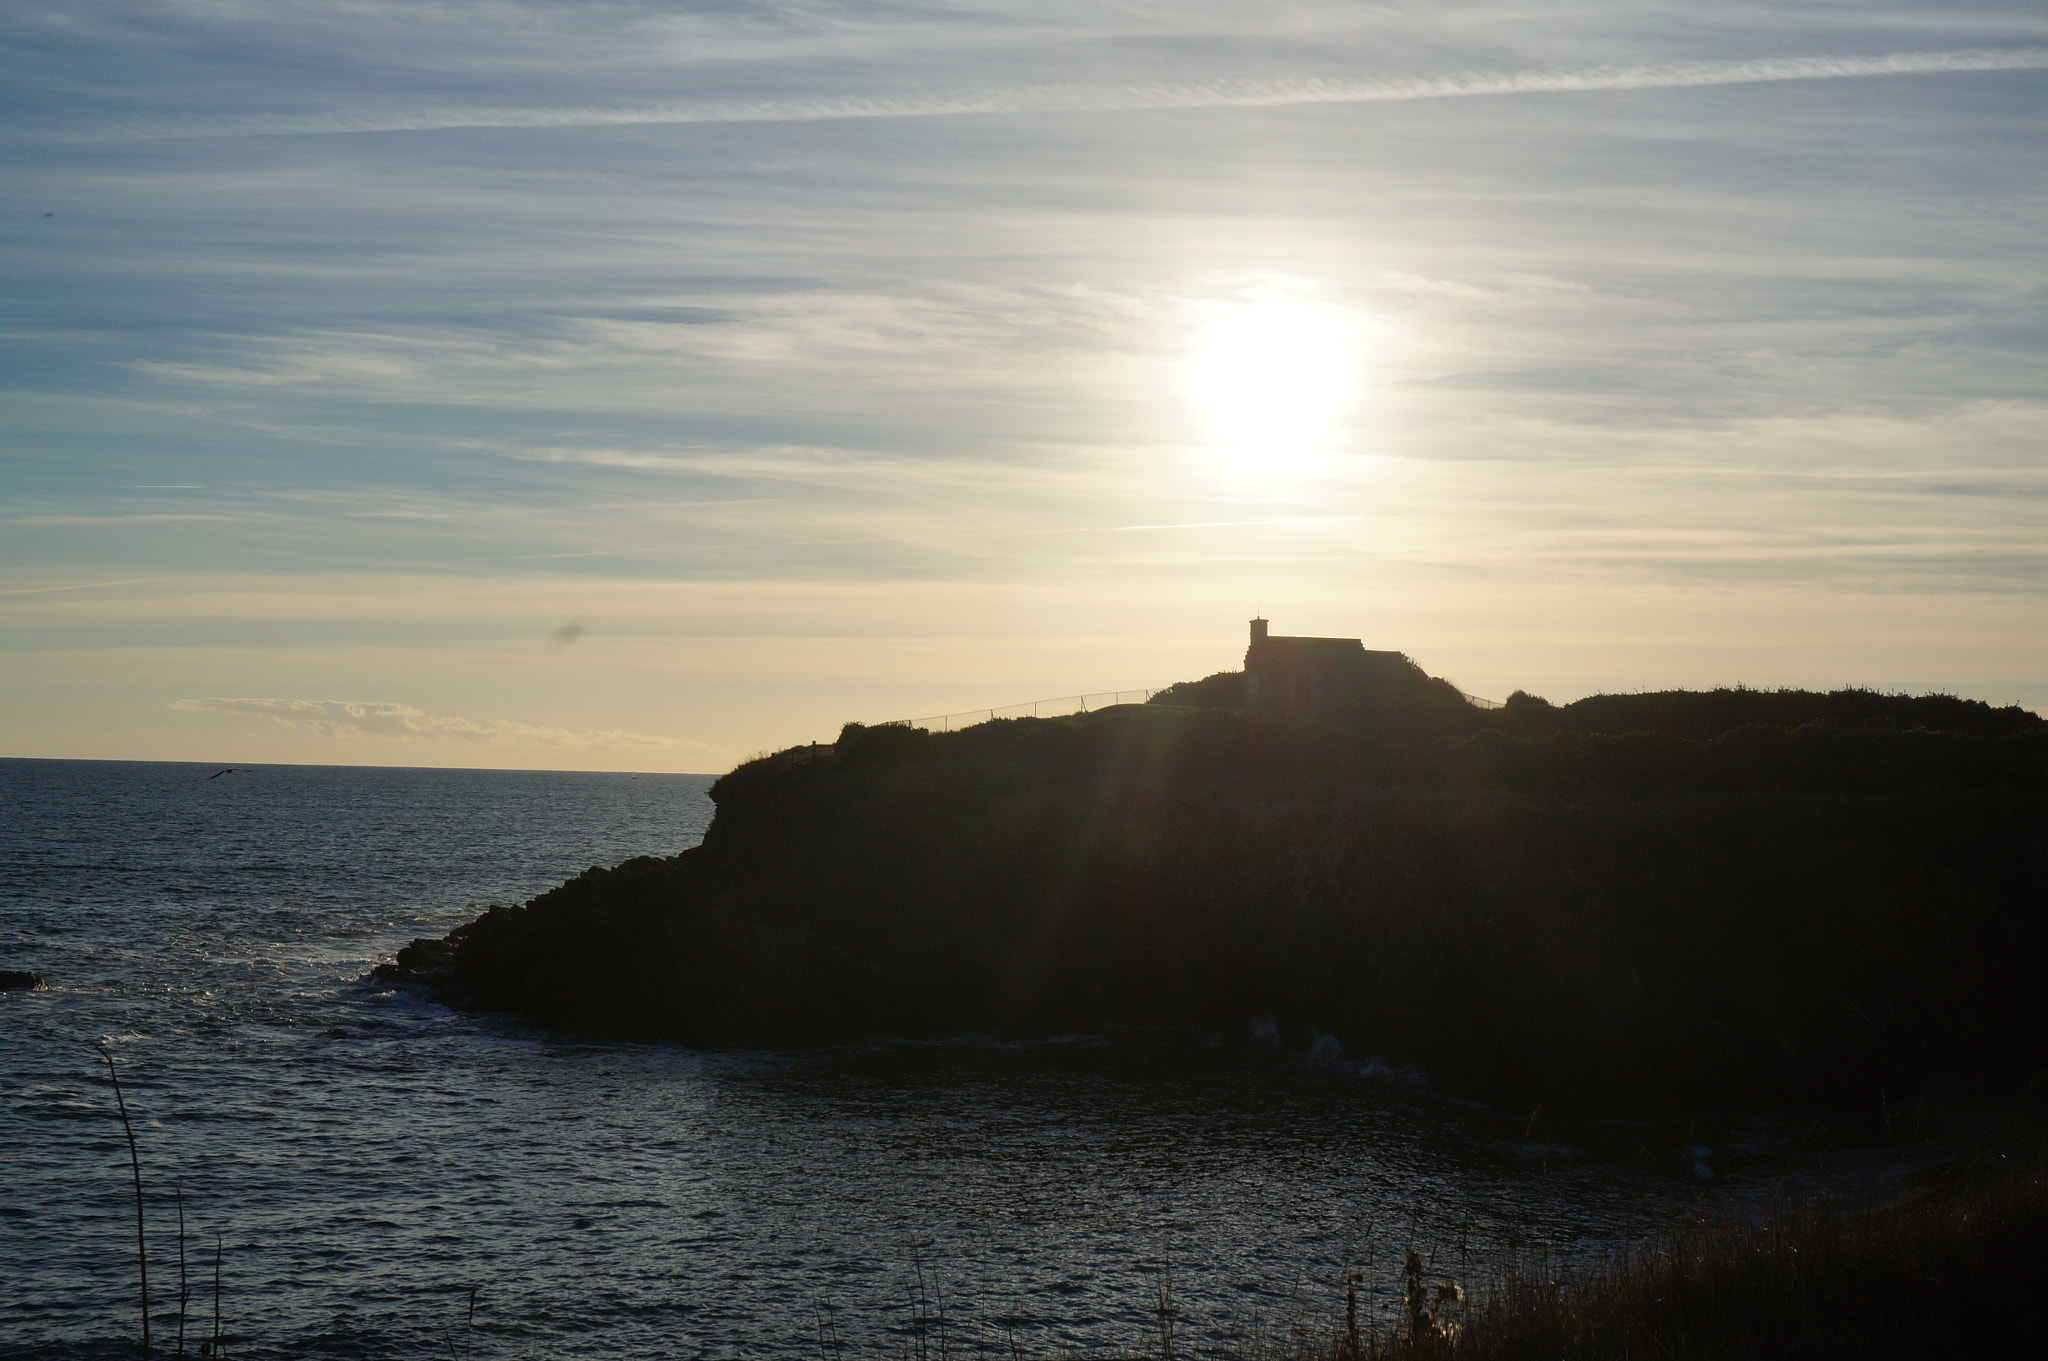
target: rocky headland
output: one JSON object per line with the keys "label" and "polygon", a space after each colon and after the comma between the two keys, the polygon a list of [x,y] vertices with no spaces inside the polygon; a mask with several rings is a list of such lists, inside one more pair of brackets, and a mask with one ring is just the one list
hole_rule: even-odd
{"label": "rocky headland", "polygon": [[998,720],[950,733],[848,724],[834,744],[798,747],[742,764],[712,787],[718,813],[701,847],[591,870],[524,905],[495,907],[441,941],[417,941],[379,975],[436,989],[448,1001],[582,1032],[717,1047],[798,1047],[878,1036],[1042,1035],[1121,1023],[1243,1032],[1269,1015],[1287,1044],[1413,1065],[1446,1089],[1501,1101],[1589,1104],[1897,1096],[1927,1067],[2044,1062],[2048,1032],[2039,1004],[2048,938],[2048,723],[2028,711],[1939,696],[1734,690],[1598,696],[1560,707],[1518,693],[1504,709],[1480,710],[1419,671],[1375,706],[1319,721],[1246,715],[1229,673],[1174,688],[1154,703],[1065,718]]}

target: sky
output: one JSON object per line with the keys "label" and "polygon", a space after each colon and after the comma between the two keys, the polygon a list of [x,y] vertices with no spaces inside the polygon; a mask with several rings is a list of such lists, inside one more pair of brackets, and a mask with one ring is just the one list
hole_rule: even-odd
{"label": "sky", "polygon": [[866,723],[1173,682],[1237,667],[1255,613],[1279,633],[1363,638],[1485,697],[1727,685],[1932,689],[2048,709],[2048,11],[2036,3],[1394,2],[516,3],[24,0],[0,10],[0,756],[699,771]]}

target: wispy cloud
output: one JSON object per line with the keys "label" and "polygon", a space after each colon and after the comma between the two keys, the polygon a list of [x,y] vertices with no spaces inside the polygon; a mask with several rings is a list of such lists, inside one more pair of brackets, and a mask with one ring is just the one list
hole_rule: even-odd
{"label": "wispy cloud", "polygon": [[2048,69],[2048,47],[2006,48],[1603,65],[1550,70],[1470,71],[1437,76],[1342,79],[1228,79],[1100,84],[1040,84],[988,89],[820,98],[722,100],[623,107],[448,108],[304,115],[169,115],[103,120],[76,126],[17,124],[17,130],[64,140],[99,141],[275,135],[327,135],[476,128],[562,128],[665,124],[801,122],[978,115],[1266,107],[1393,102],[1531,94],[1664,89],[1883,76]]}
{"label": "wispy cloud", "polygon": [[81,583],[73,585],[12,589],[0,590],[0,596],[12,596],[35,595],[83,590],[132,584],[149,578],[127,578],[115,580]]}
{"label": "wispy cloud", "polygon": [[462,716],[429,714],[413,706],[396,702],[244,697],[206,697],[175,700],[170,707],[182,712],[213,712],[250,715],[269,719],[283,726],[332,738],[366,737],[401,740],[447,740],[503,746],[614,749],[679,752],[708,750],[702,742],[616,730],[575,730],[496,719],[479,722]]}
{"label": "wispy cloud", "polygon": [[236,521],[252,517],[241,515],[190,513],[139,513],[134,514],[92,515],[35,514],[7,517],[5,522],[26,525],[63,526],[85,526],[128,523]]}

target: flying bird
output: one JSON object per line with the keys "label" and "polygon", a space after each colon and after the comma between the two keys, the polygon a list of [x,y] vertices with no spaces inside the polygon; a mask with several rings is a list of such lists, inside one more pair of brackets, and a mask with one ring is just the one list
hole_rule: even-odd
{"label": "flying bird", "polygon": [[234,773],[234,768],[228,768],[216,772],[216,773],[207,777],[208,780],[216,779],[223,775]]}

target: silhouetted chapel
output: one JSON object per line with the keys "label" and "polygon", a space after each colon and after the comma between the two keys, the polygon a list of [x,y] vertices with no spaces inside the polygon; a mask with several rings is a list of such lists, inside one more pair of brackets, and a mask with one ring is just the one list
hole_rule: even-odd
{"label": "silhouetted chapel", "polygon": [[1244,707],[1248,712],[1275,715],[1322,715],[1353,707],[1375,679],[1406,673],[1414,668],[1401,652],[1364,650],[1361,639],[1275,636],[1268,633],[1269,621],[1259,617],[1250,621],[1250,640],[1244,663]]}

